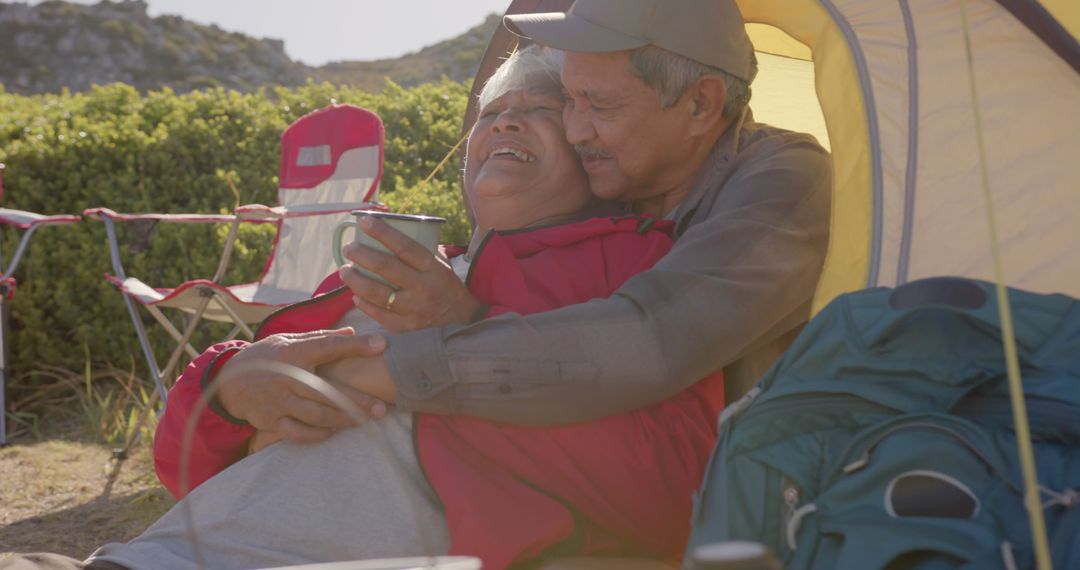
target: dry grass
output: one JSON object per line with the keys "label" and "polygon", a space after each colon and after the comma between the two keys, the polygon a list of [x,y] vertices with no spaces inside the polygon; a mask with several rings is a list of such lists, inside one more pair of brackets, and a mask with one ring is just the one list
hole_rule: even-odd
{"label": "dry grass", "polygon": [[[82,373],[44,366],[11,383],[15,394],[10,445],[0,451],[0,559],[10,554],[47,551],[83,559],[104,542],[125,541],[137,535],[175,503],[157,481],[149,444],[156,422],[148,410],[153,404],[142,381],[131,372],[110,367],[92,371],[88,366]],[[114,459],[113,450],[138,431],[143,436],[124,461]]]}
{"label": "dry grass", "polygon": [[119,463],[112,459],[111,445],[59,439],[32,441],[16,441],[0,451],[0,545],[0,559],[14,552],[49,551],[83,559],[102,543],[127,540],[137,535],[175,503],[156,480],[148,446],[136,447],[129,459]]}

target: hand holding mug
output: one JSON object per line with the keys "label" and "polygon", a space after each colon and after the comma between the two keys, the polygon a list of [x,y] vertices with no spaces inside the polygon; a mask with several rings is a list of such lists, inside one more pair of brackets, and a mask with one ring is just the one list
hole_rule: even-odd
{"label": "hand holding mug", "polygon": [[391,332],[401,332],[454,323],[469,323],[481,306],[437,251],[437,231],[434,239],[410,229],[411,225],[399,222],[421,218],[418,225],[430,227],[429,217],[365,212],[357,216],[357,239],[343,248],[344,258],[338,258],[344,268],[339,272],[345,284],[352,290],[357,307]]}
{"label": "hand holding mug", "polygon": [[[399,245],[399,249],[406,248],[405,253],[416,259],[434,255],[437,250],[441,225],[447,220],[438,217],[380,212],[364,210],[355,210],[351,213],[355,219],[342,221],[335,227],[332,242],[332,252],[338,264],[342,266],[350,264],[342,255],[342,245],[344,233],[351,228],[356,229],[353,244],[358,244],[389,257],[402,255],[392,245]],[[353,269],[366,277],[395,289],[401,289],[391,278],[387,267],[374,268],[353,264]],[[394,244],[385,243],[370,233],[371,222],[376,219],[380,220],[401,236]]]}

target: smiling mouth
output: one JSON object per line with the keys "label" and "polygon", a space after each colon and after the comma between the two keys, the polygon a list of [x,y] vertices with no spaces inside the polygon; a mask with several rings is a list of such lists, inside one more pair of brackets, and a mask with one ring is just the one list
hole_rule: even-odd
{"label": "smiling mouth", "polygon": [[489,159],[494,158],[512,157],[523,162],[533,162],[537,159],[532,155],[523,150],[509,147],[498,147],[491,152],[488,157]]}
{"label": "smiling mouth", "polygon": [[613,158],[610,154],[602,150],[589,148],[580,146],[575,146],[576,151],[584,169],[588,172],[592,173],[601,169],[608,164],[608,161]]}
{"label": "smiling mouth", "polygon": [[604,154],[595,153],[597,154],[579,154],[579,158],[584,169],[588,172],[592,172],[600,169],[609,163],[612,157]]}

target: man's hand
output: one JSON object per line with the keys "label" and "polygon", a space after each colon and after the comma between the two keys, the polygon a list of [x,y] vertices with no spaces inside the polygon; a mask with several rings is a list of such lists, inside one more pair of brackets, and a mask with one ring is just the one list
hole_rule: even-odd
{"label": "man's hand", "polygon": [[[352,329],[304,333],[273,335],[247,346],[224,365],[217,375],[215,382],[225,380],[218,388],[217,399],[228,413],[249,423],[258,430],[273,432],[294,443],[311,443],[325,439],[338,429],[354,425],[354,421],[322,394],[287,376],[266,372],[229,373],[242,365],[259,361],[284,363],[313,372],[317,366],[347,357],[379,355],[385,347],[385,340],[378,336],[354,336]],[[337,388],[372,418],[382,417],[386,412],[386,404],[345,384],[336,384]]]}
{"label": "man's hand", "polygon": [[389,332],[403,332],[455,323],[468,325],[481,306],[445,261],[415,241],[373,217],[361,217],[358,221],[360,229],[383,244],[397,256],[389,255],[353,242],[343,247],[343,255],[357,266],[370,270],[400,287],[397,291],[386,285],[363,276],[347,265],[340,270],[341,279],[353,291],[355,304],[361,311],[378,322]]}

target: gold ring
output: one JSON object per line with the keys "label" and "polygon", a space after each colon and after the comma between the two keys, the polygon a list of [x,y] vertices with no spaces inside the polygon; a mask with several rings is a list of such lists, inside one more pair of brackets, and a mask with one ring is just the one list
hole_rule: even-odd
{"label": "gold ring", "polygon": [[387,300],[384,306],[384,310],[392,310],[392,307],[396,299],[396,291],[391,291]]}

